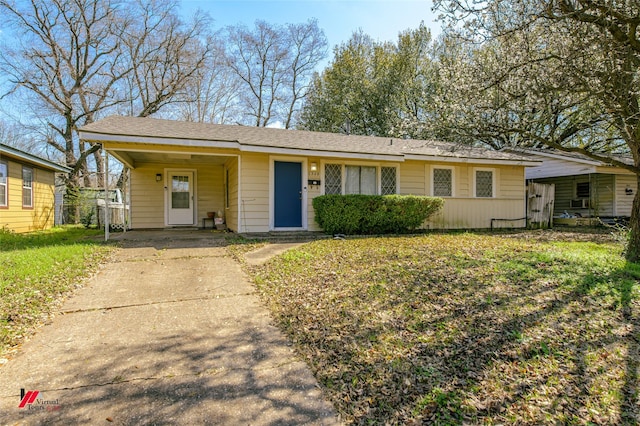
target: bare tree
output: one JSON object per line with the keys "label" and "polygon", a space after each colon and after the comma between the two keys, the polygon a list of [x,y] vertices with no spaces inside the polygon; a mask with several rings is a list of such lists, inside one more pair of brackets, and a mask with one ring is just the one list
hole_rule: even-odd
{"label": "bare tree", "polygon": [[218,37],[212,37],[209,43],[213,48],[213,53],[208,59],[204,66],[198,69],[196,75],[185,88],[181,101],[176,107],[174,114],[177,118],[185,121],[227,124],[231,123],[239,117],[238,94],[241,86],[240,81],[235,74],[226,65],[223,40]]}
{"label": "bare tree", "polygon": [[287,45],[290,52],[290,61],[285,75],[286,80],[287,92],[284,96],[283,103],[284,110],[283,115],[285,128],[290,128],[300,111],[302,102],[308,94],[311,85],[314,68],[327,56],[327,41],[323,31],[317,26],[317,20],[313,19],[306,23],[292,24],[286,24]]}
{"label": "bare tree", "polygon": [[109,1],[54,0],[50,1],[34,0],[20,6],[1,0],[0,8],[5,20],[20,36],[14,46],[4,46],[0,55],[0,69],[13,84],[12,91],[26,89],[33,101],[32,109],[40,115],[48,117],[47,124],[53,131],[45,142],[65,155],[66,164],[74,170],[70,180],[76,184],[79,177],[83,177],[88,184],[87,158],[99,149],[98,145],[87,148],[79,142],[75,134],[76,128],[87,122],[91,114],[95,114],[120,102],[111,96],[114,84],[131,70],[121,68],[120,37],[130,24],[129,20],[118,17],[115,13],[116,3]]}
{"label": "bare tree", "polygon": [[245,118],[241,121],[257,126],[266,126],[276,120],[282,121],[286,127],[290,127],[301,100],[306,96],[313,69],[326,55],[326,39],[314,20],[303,24],[291,24],[285,27],[272,25],[262,21],[256,21],[253,31],[244,26],[228,27],[226,31],[226,51],[227,65],[238,78],[241,83],[241,89],[239,95],[240,104],[245,111]]}
{"label": "bare tree", "polygon": [[144,117],[154,114],[170,103],[183,102],[186,94],[186,87],[196,79],[209,60],[213,51],[207,36],[207,28],[210,23],[209,17],[198,12],[187,26],[177,16],[174,3],[169,0],[152,1],[138,0],[137,5],[140,17],[128,29],[122,41],[129,63],[125,68],[131,70],[126,79],[129,90],[129,114]]}
{"label": "bare tree", "polygon": [[211,52],[205,41],[208,20],[199,14],[189,26],[177,19],[176,4],[170,0],[139,0],[135,2],[123,2],[119,0],[31,0],[19,3],[0,0],[0,19],[14,30],[15,44],[3,47],[0,53],[0,69],[12,84],[9,94],[22,93],[30,97],[33,116],[40,120],[44,119],[51,132],[46,132],[46,143],[63,154],[67,165],[73,169],[69,182],[75,187],[83,179],[85,186],[90,184],[88,159],[93,156],[98,184],[102,184],[103,170],[99,144],[87,146],[78,139],[77,128],[110,112],[114,112],[126,107],[129,114],[143,116],[155,113],[173,101],[204,64]]}

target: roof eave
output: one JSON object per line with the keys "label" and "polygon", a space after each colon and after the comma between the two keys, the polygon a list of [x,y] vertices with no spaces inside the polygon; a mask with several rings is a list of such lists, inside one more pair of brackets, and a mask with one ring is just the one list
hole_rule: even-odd
{"label": "roof eave", "polygon": [[288,155],[296,155],[338,158],[347,158],[362,159],[382,161],[388,161],[403,162],[406,158],[401,154],[366,153],[361,152],[326,150],[281,147],[254,145],[242,145],[240,149],[243,152],[253,152]]}
{"label": "roof eave", "polygon": [[179,138],[157,137],[151,137],[131,135],[119,135],[80,131],[80,139],[87,141],[91,141],[100,143],[109,142],[117,142],[136,143],[172,146],[206,147],[210,148],[212,143],[216,143],[215,148],[223,148],[240,149],[240,143],[236,141],[216,140],[210,140]]}
{"label": "roof eave", "polygon": [[434,156],[432,155],[405,154],[405,160],[430,161],[476,164],[490,164],[513,165],[528,167],[535,167],[541,165],[543,161],[518,159],[506,159],[486,158],[464,157]]}
{"label": "roof eave", "polygon": [[51,170],[63,173],[68,173],[72,171],[72,169],[66,166],[61,165],[39,157],[33,155],[14,148],[6,145],[2,145],[0,149],[0,157],[4,154],[9,157],[18,159],[29,163],[35,165]]}

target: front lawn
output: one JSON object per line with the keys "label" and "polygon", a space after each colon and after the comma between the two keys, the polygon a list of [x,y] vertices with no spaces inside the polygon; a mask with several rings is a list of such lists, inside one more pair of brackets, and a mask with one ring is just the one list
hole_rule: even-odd
{"label": "front lawn", "polygon": [[631,424],[640,423],[639,365],[640,347],[640,265],[624,263],[621,245],[612,241],[549,241],[543,232],[496,236],[477,234],[434,234],[422,236],[327,240],[310,243],[250,270],[266,303],[272,311],[279,326],[288,334],[347,423],[370,424],[398,423],[467,424]]}
{"label": "front lawn", "polygon": [[82,279],[95,270],[100,262],[104,260],[113,247],[102,244],[99,238],[101,231],[92,231],[79,227],[61,227],[46,231],[23,234],[16,234],[0,229],[0,355],[4,354],[8,349],[17,345],[39,325],[46,321],[54,307],[58,306],[64,294],[80,285]]}

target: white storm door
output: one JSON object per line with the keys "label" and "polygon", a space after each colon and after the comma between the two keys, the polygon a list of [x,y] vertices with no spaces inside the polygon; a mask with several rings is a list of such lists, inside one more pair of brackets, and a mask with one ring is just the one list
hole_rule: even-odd
{"label": "white storm door", "polygon": [[194,225],[194,173],[189,171],[180,171],[178,172],[170,172],[168,175],[168,183],[167,216],[169,225]]}

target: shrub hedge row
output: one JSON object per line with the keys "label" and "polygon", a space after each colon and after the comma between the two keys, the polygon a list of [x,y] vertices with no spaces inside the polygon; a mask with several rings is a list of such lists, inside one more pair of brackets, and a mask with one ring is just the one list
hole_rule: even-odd
{"label": "shrub hedge row", "polygon": [[382,196],[376,195],[324,195],[313,199],[316,220],[325,233],[332,234],[375,234],[402,233],[419,228],[428,218],[442,208],[445,200],[436,197],[389,195]]}

